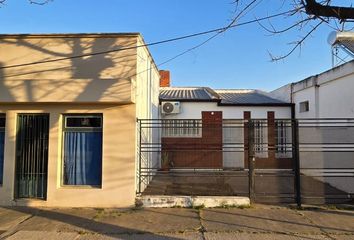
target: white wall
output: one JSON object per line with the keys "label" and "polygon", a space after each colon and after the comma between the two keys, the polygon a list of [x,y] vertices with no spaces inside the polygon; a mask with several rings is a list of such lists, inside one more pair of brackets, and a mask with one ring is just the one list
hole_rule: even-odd
{"label": "white wall", "polygon": [[[150,54],[146,48],[137,48],[137,72],[135,88],[136,116],[139,119],[159,119],[159,84],[160,78],[158,70],[154,63]],[[137,172],[139,165],[141,155],[141,167],[158,167],[159,161],[159,154],[156,152],[144,153],[140,155],[138,144],[137,144],[136,152]],[[160,140],[160,132],[158,128],[144,128],[139,131],[139,126],[137,126],[137,139],[139,142],[140,136],[143,143],[158,143]],[[144,44],[140,38],[138,45]],[[147,186],[142,186],[142,191]],[[139,174],[136,175],[138,178]],[[138,181],[137,186],[138,188]]]}
{"label": "white wall", "polygon": [[354,74],[350,74],[352,75],[345,76],[339,79],[321,84],[319,88],[319,117],[324,118],[354,118]]}
{"label": "white wall", "polygon": [[[311,87],[302,90],[298,92],[293,93],[293,101],[295,104],[295,114],[296,118],[316,118],[318,113],[316,114],[318,106],[316,99],[316,95],[315,90],[316,92],[316,87]],[[309,104],[309,111],[305,112],[300,112],[300,103],[308,100]]]}
{"label": "white wall", "polygon": [[[354,61],[352,61],[318,75],[312,76],[302,81],[293,84],[293,91],[292,102],[295,103],[296,114],[296,118],[354,118],[354,99],[353,95],[354,89]],[[288,91],[289,85],[284,86],[269,93],[274,97],[281,99],[286,98],[286,95],[291,98],[291,91]],[[301,113],[299,111],[299,104],[304,101],[309,101],[309,111]]]}
{"label": "white wall", "polygon": [[281,107],[260,107],[248,106],[250,107],[244,106],[217,106],[217,102],[181,102],[181,113],[177,114],[164,115],[163,118],[168,119],[201,119],[201,111],[223,111],[223,119],[243,119],[243,115],[244,111],[251,111],[251,117],[254,118],[267,119],[267,111],[275,111],[275,118],[291,118],[291,107],[287,106]]}
{"label": "white wall", "polygon": [[[295,92],[293,94],[293,101],[295,104],[296,118],[300,119],[305,118],[354,118],[354,63],[349,63],[308,79],[313,81],[309,86],[301,85],[301,83],[296,84]],[[354,169],[354,152],[335,152],[335,150],[326,152],[303,152],[300,145],[300,159],[302,168],[333,169],[339,168]],[[354,140],[354,128],[341,127],[336,128],[300,128],[299,134],[300,142],[315,143],[352,143]],[[337,188],[347,192],[354,192],[354,185],[350,183],[351,177],[345,177],[344,173],[342,177],[317,177],[318,180],[326,182]],[[299,104],[304,101],[309,101],[309,112],[299,113]],[[314,172],[308,170],[303,173],[310,175],[315,173]],[[338,147],[344,147],[347,145],[335,145]]]}
{"label": "white wall", "polygon": [[270,92],[269,93],[268,95],[273,98],[286,102],[290,103],[291,101],[291,92],[292,88],[291,86],[292,84],[290,83]]}

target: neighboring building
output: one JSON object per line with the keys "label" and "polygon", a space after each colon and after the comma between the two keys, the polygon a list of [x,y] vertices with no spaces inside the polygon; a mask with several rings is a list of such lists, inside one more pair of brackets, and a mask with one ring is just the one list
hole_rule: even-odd
{"label": "neighboring building", "polygon": [[293,103],[295,104],[295,115],[297,119],[308,118],[354,118],[354,100],[353,96],[354,86],[354,60],[352,61],[331,69],[325,72],[307,78],[301,81],[289,84],[270,92],[270,96],[286,102]]}
{"label": "neighboring building", "polygon": [[[147,48],[138,46],[144,45],[141,35],[137,33],[126,34],[92,34],[0,35],[0,205],[16,205],[56,207],[131,207],[135,204],[136,188],[137,133],[136,118],[158,118],[159,73]],[[143,137],[148,138],[158,137],[149,132]]]}
{"label": "neighboring building", "polygon": [[[205,87],[167,87],[170,81],[164,81],[168,83],[160,91],[160,101],[163,121],[167,127],[162,133],[162,151],[190,146],[194,149],[187,151],[171,153],[169,157],[173,163],[173,167],[190,168],[247,168],[248,159],[247,152],[245,152],[243,144],[247,142],[248,133],[244,125],[247,119],[257,119],[255,131],[255,137],[257,153],[256,166],[262,168],[292,168],[291,147],[280,148],[279,146],[285,146],[291,142],[291,127],[281,127],[282,121],[289,121],[292,117],[292,104],[269,97],[266,93],[258,90],[236,90],[231,89],[215,90]],[[170,104],[176,104],[178,111],[171,114],[166,113]],[[221,151],[228,146],[232,149],[237,147],[242,151]],[[195,149],[208,149],[221,150],[211,152],[196,151]],[[240,127],[232,127],[238,125]]]}
{"label": "neighboring building", "polygon": [[[354,166],[352,145],[354,133],[353,123],[354,113],[354,60],[319,74],[307,78],[301,81],[288,84],[269,93],[272,97],[295,104],[295,116],[300,122],[300,131],[299,135],[300,149],[300,165],[305,174],[314,174],[314,171],[322,171],[322,169],[332,169],[332,171],[350,171],[352,175]],[[347,178],[348,174],[342,173],[339,178],[328,177],[319,180],[327,182],[341,190],[348,192],[354,192],[353,184],[349,183]]]}

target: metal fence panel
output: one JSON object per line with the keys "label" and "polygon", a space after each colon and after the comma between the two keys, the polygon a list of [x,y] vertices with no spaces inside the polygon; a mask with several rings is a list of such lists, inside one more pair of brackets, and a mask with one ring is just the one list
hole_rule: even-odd
{"label": "metal fence panel", "polygon": [[303,119],[299,120],[289,119],[253,119],[249,120],[237,119],[224,119],[218,122],[211,122],[199,119],[168,120],[160,119],[138,119],[139,134],[138,151],[138,193],[145,194],[172,195],[216,195],[249,196],[256,202],[270,202],[295,203],[299,205],[303,202],[310,203],[321,203],[344,202],[353,201],[354,171],[354,120],[348,119]]}

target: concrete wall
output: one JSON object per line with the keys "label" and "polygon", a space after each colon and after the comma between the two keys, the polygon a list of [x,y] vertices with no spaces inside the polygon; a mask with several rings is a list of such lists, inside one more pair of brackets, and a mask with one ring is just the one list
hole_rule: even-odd
{"label": "concrete wall", "polygon": [[[133,87],[135,92],[136,112],[136,117],[140,119],[159,119],[159,88],[160,76],[151,56],[146,48],[137,48],[137,70],[136,81]],[[155,152],[145,153],[141,155],[138,154],[138,144],[136,149],[137,155],[136,156],[137,168],[139,165],[139,161],[141,161],[141,167],[157,168],[160,163],[160,158],[159,154]],[[137,131],[137,139],[142,138],[142,143],[156,143],[160,142],[160,128],[142,128],[141,132]],[[151,177],[146,179],[140,190],[144,190]],[[140,38],[138,41],[138,45],[144,44]],[[139,180],[137,175],[137,181]]]}
{"label": "concrete wall", "polygon": [[[135,115],[135,104],[124,105],[90,104],[39,104],[18,104],[6,105],[2,104],[0,107],[0,113],[6,113],[6,132],[5,151],[4,174],[4,184],[0,188],[0,205],[17,205],[59,207],[130,207],[134,205],[135,197],[135,157],[136,139],[135,130],[136,126]],[[103,114],[103,146],[102,169],[102,187],[98,188],[67,186],[61,186],[62,168],[62,149],[61,145],[62,141],[62,114],[66,113],[99,113]],[[49,150],[47,200],[14,200],[14,185],[16,137],[16,122],[18,113],[50,113]]]}
{"label": "concrete wall", "polygon": [[[354,127],[345,127],[343,123],[343,127],[326,127],[323,123],[322,126],[301,128],[299,129],[300,151],[300,166],[302,169],[302,173],[308,175],[317,176],[316,179],[326,182],[340,190],[350,193],[354,192],[353,178],[354,160],[354,150],[353,146],[354,136]],[[307,145],[303,145],[300,143],[308,143]],[[327,147],[321,150],[323,146]]]}
{"label": "concrete wall", "polygon": [[[0,205],[19,205],[73,207],[132,207],[135,202],[136,185],[137,135],[136,118],[158,118],[159,73],[147,47],[134,48],[144,44],[142,37],[138,34],[127,34],[22,35],[0,35],[0,50],[1,54],[0,67],[12,66],[20,64],[62,58],[66,60],[42,64],[0,69],[0,113],[7,113],[4,173],[4,184],[0,188]],[[103,156],[102,187],[98,188],[61,186],[62,150],[62,117],[63,113],[103,113]],[[42,113],[50,113],[50,122],[47,201],[32,200],[14,200],[16,121],[18,113]],[[67,57],[113,50],[122,48],[133,48],[128,50],[112,52],[93,56],[66,59]],[[149,131],[142,134],[147,138],[153,140],[159,139],[158,132]],[[157,157],[148,155],[146,160],[156,162]]]}
{"label": "concrete wall", "polygon": [[292,88],[290,83],[268,93],[270,97],[281,100],[282,101],[286,102],[291,103],[291,92]]}
{"label": "concrete wall", "polygon": [[1,54],[0,67],[64,58],[63,60],[48,63],[0,69],[0,102],[4,103],[23,102],[43,103],[48,102],[95,102],[118,103],[131,103],[131,82],[134,81],[137,69],[137,50],[133,49],[86,57],[65,59],[68,57],[136,46],[139,35],[135,34],[126,35],[120,34],[104,35],[84,34],[82,35],[0,35],[0,50]]}
{"label": "concrete wall", "polygon": [[[316,92],[318,90],[317,87],[309,87],[297,92],[293,93],[293,101],[295,104],[295,114],[296,118],[300,119],[305,118],[317,118],[319,113],[318,112],[319,107],[318,102],[318,100]],[[309,111],[305,112],[300,112],[300,103],[308,100],[309,104]]]}
{"label": "concrete wall", "polygon": [[[354,118],[354,99],[353,95],[354,89],[354,61],[352,61],[317,75],[312,76],[299,82],[293,84],[292,100],[295,105],[295,114],[297,119],[312,118]],[[318,170],[303,170],[306,175],[317,175],[319,170],[324,169],[328,172],[338,171],[337,168],[344,168],[340,171],[346,171],[354,168],[353,160],[354,156],[353,152],[336,151],[339,149],[333,149],[327,148],[322,151],[310,152],[305,152],[306,149],[300,145],[300,161],[302,169],[311,168],[315,168]],[[348,143],[353,143],[354,138],[353,131],[353,127],[347,127],[343,125],[334,128],[324,127],[300,128],[299,135],[300,143],[335,143],[337,147],[348,147]],[[352,177],[346,177],[347,175],[343,173],[340,177],[317,177],[318,180],[324,181],[341,190],[348,192],[354,192],[354,187],[351,183]],[[281,99],[291,97],[291,88],[289,92],[288,84],[271,92],[272,96]],[[302,101],[309,101],[309,112],[300,112],[299,107]],[[334,146],[332,145],[325,145],[328,147]]]}
{"label": "concrete wall", "polygon": [[319,88],[319,117],[322,118],[338,117],[339,118],[354,118],[354,99],[353,95],[354,89],[354,72],[353,74],[342,77],[339,79],[321,84]]}

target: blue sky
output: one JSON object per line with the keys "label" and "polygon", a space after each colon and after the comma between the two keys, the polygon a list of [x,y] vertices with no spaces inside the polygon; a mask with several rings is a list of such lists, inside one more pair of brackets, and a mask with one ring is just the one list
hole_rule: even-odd
{"label": "blue sky", "polygon": [[[26,0],[8,0],[6,4],[0,8],[1,33],[72,33],[95,32],[141,32],[147,43],[166,39],[219,27],[227,25],[234,15],[235,6],[231,4],[231,0],[137,0],[54,0],[48,4],[43,6],[28,4]],[[176,86],[209,86],[215,88],[253,88],[271,90],[293,81],[297,81],[331,68],[331,60],[330,47],[327,43],[327,36],[333,30],[325,25],[319,28],[305,43],[301,51],[298,50],[287,59],[276,62],[271,62],[268,52],[275,54],[284,54],[292,47],[287,44],[297,39],[301,34],[300,30],[274,36],[270,36],[257,23],[231,29],[199,48],[159,68],[171,70],[172,84]],[[205,40],[209,36],[204,36],[177,42],[156,46],[150,48],[156,63],[160,63]],[[261,17],[281,11],[286,11],[286,7],[279,10],[271,5],[279,0],[265,1],[244,17],[240,21],[252,20],[256,16]],[[281,27],[287,26],[291,21],[281,18],[271,21],[275,25]]]}

